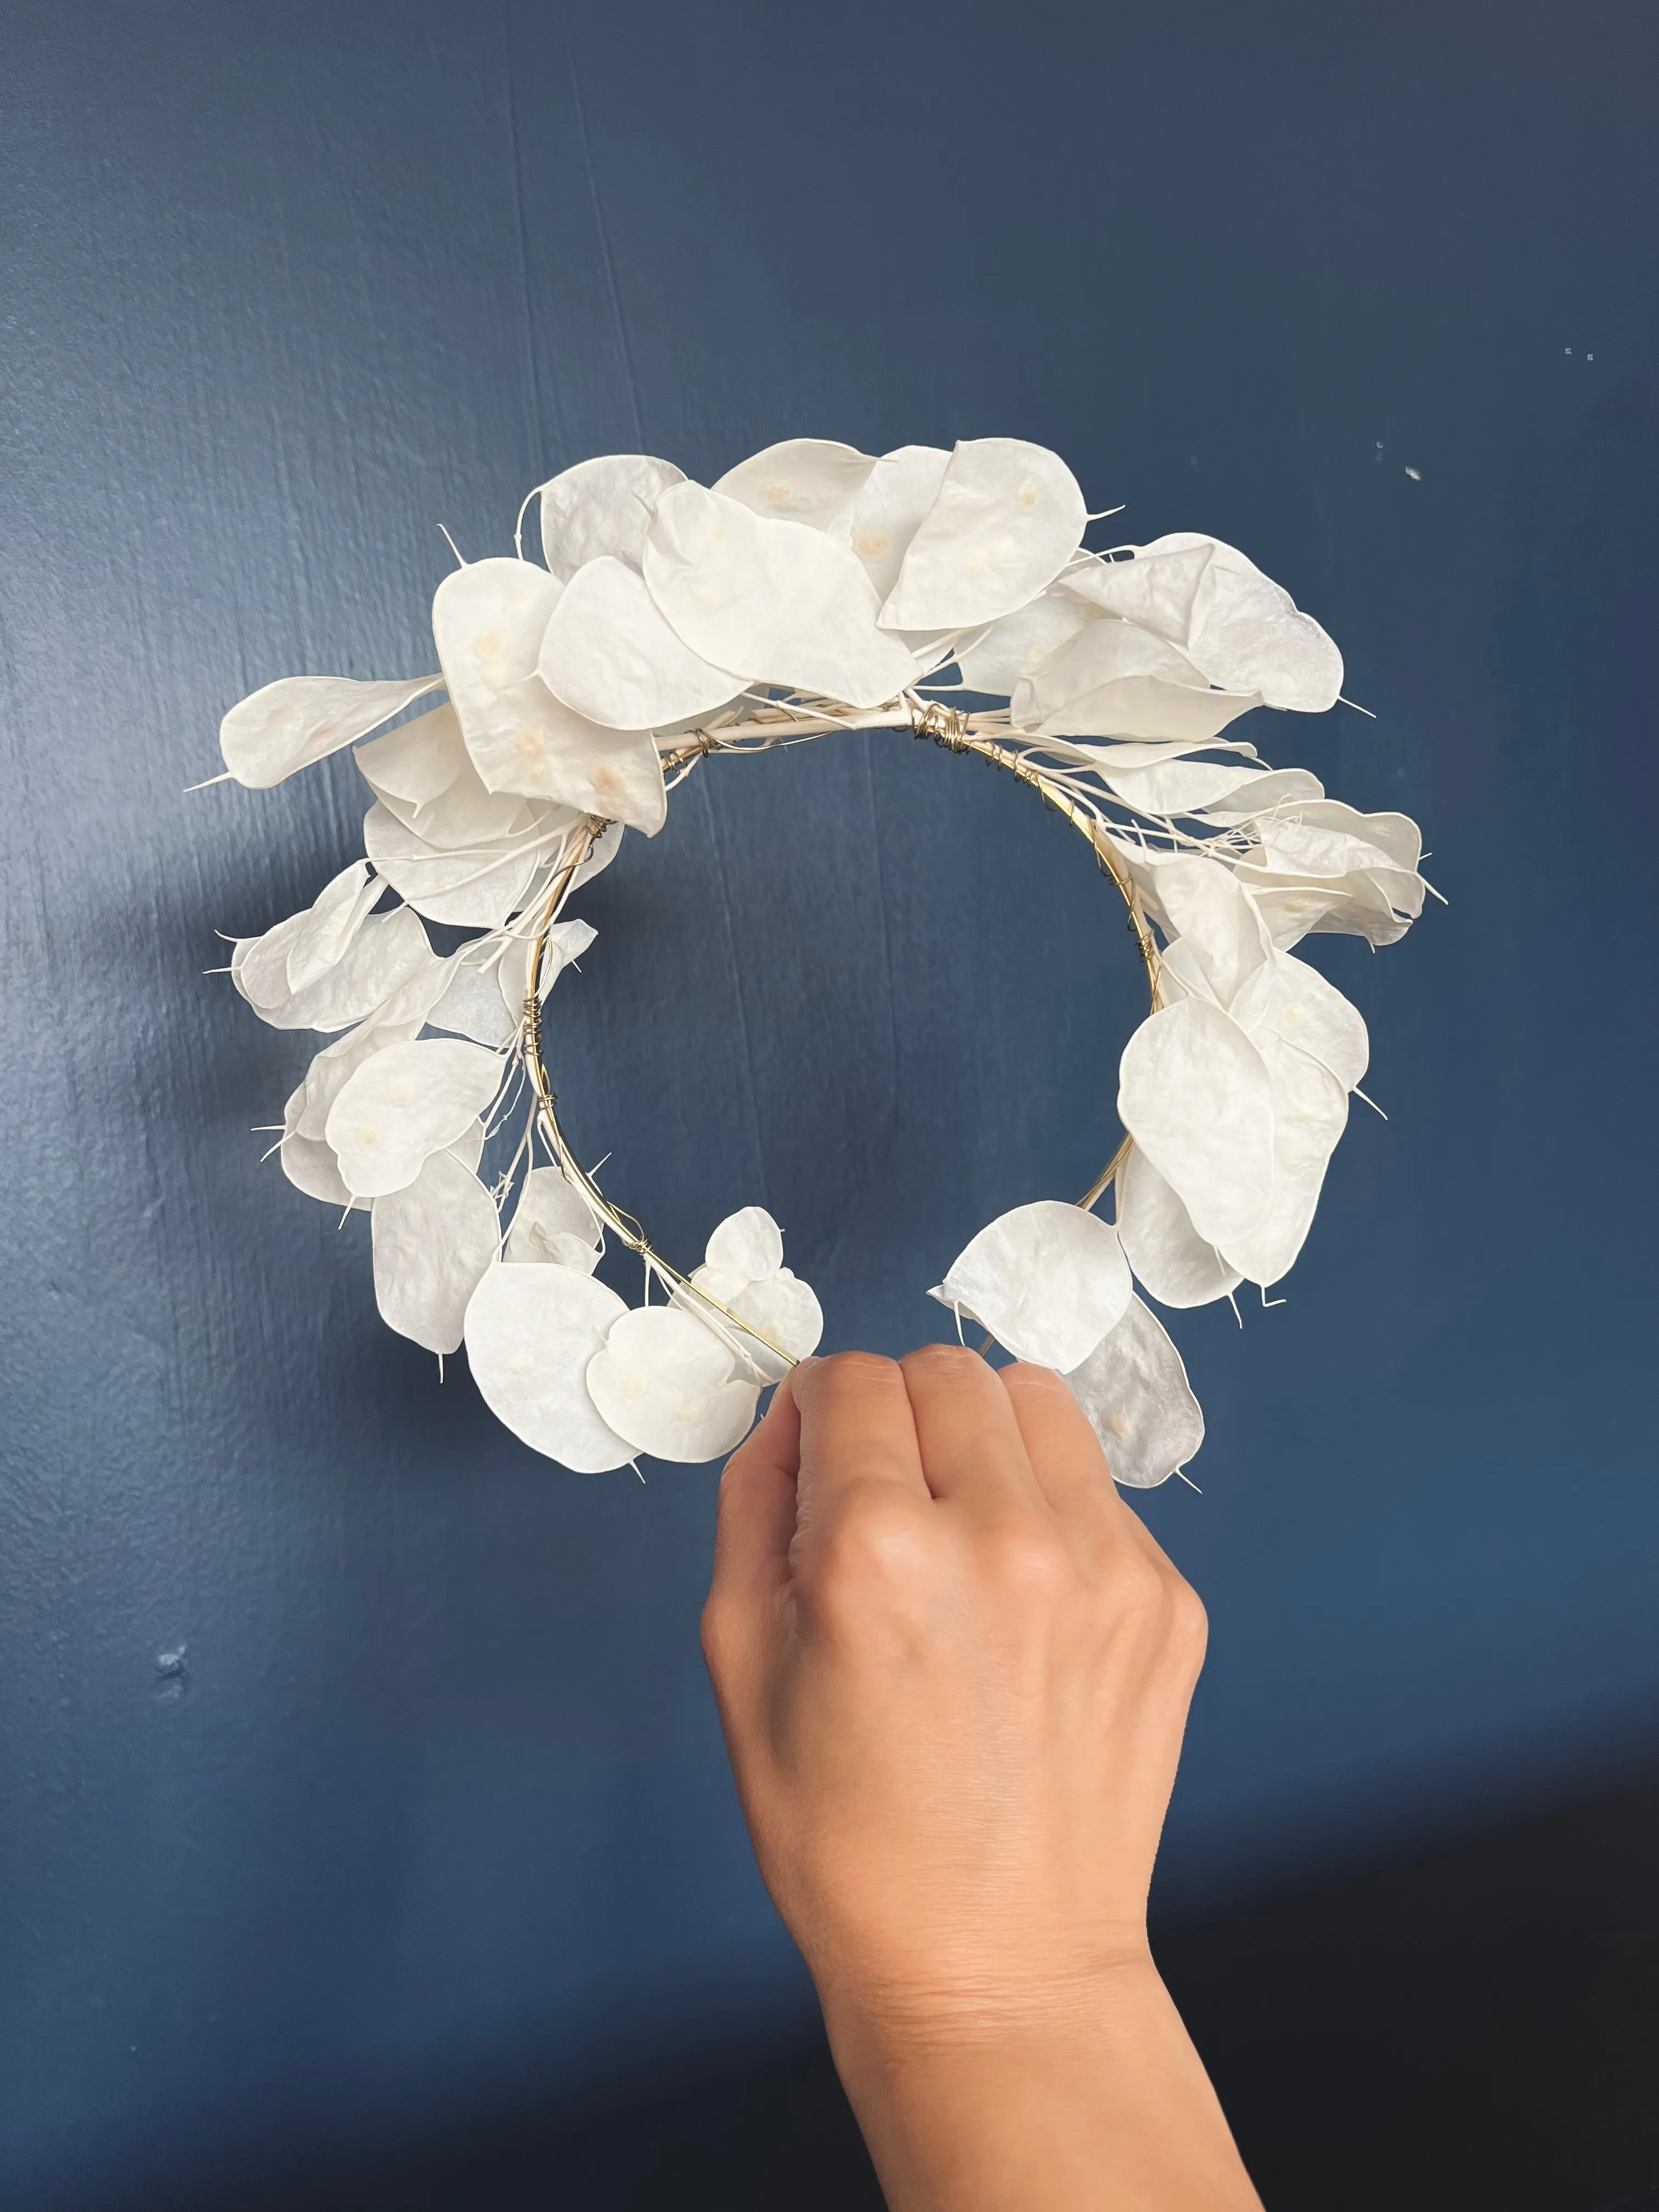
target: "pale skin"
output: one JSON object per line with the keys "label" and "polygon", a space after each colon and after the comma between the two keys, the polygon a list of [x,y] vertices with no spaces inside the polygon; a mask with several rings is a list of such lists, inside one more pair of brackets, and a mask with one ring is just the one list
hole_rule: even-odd
{"label": "pale skin", "polygon": [[1030,1365],[995,1370],[972,1352],[932,1346],[898,1363],[857,1352],[803,1364],[777,1391],[766,1418],[726,1467],[703,1640],[745,1817],[765,1882],[812,1972],[838,2069],[894,2212],[1261,2212],[1213,2090],[1154,1966],[1146,1937],[1146,1893],[1206,1633],[1202,1606],[1114,1486],[1095,1435],[1060,1377]]}

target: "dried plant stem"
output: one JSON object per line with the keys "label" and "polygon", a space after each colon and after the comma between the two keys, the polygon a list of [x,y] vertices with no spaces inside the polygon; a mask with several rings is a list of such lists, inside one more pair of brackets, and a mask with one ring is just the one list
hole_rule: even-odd
{"label": "dried plant stem", "polygon": [[[1006,713],[974,715],[913,692],[871,714],[843,709],[829,702],[773,704],[694,732],[662,757],[665,774],[685,773],[714,754],[769,750],[838,731],[902,727],[951,752],[979,757],[1026,785],[1088,839],[1100,868],[1114,882],[1124,902],[1148,980],[1152,1011],[1160,1008],[1158,947],[1138,890],[1103,830],[1103,820],[1057,778],[1045,774],[1015,741]],[[607,1227],[671,1292],[696,1300],[724,1340],[744,1358],[744,1339],[758,1343],[793,1367],[794,1358],[655,1252],[638,1220],[608,1200],[574,1154],[557,1121],[556,1098],[543,1059],[540,980],[549,936],[579,872],[608,824],[595,816],[583,826],[572,853],[545,894],[531,934],[526,1001],[517,1046],[536,1099],[536,1117],[550,1153]],[[1133,1146],[1127,1134],[1077,1205],[1090,1211],[1106,1191]]]}
{"label": "dried plant stem", "polygon": [[550,1150],[568,1178],[580,1188],[596,1213],[625,1246],[643,1259],[648,1281],[653,1276],[719,1319],[711,1322],[727,1346],[752,1366],[744,1340],[758,1343],[792,1367],[795,1358],[754,1324],[744,1321],[655,1251],[638,1220],[607,1199],[572,1150],[557,1121],[556,1098],[545,1067],[542,1049],[540,976],[549,933],[580,869],[607,824],[592,817],[580,834],[576,848],[547,894],[530,945],[526,1006],[520,1030],[520,1052],[537,1100],[536,1115]]}

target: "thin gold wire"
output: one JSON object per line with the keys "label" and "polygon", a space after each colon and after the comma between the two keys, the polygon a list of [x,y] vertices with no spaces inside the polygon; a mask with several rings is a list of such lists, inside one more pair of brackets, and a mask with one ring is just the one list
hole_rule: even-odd
{"label": "thin gold wire", "polygon": [[[791,1367],[796,1358],[655,1251],[637,1219],[605,1197],[568,1146],[557,1119],[556,1097],[543,1057],[540,978],[548,937],[576,875],[608,824],[595,816],[584,824],[574,851],[545,894],[530,943],[526,1006],[520,1026],[520,1050],[531,1083],[545,1144],[600,1218],[627,1249],[640,1255],[647,1271],[720,1316],[740,1338],[753,1339]],[[903,702],[911,733],[951,752],[980,758],[1036,791],[1047,807],[1062,816],[1088,839],[1098,866],[1119,890],[1147,977],[1152,1009],[1160,1008],[1158,947],[1139,892],[1096,818],[1015,746],[975,731],[969,715],[943,702],[907,693]],[[664,757],[664,769],[685,771],[719,752],[760,750],[828,732],[836,719],[783,710],[719,729],[697,731]],[[1133,1147],[1127,1133],[1077,1205],[1091,1211],[1111,1182]]]}

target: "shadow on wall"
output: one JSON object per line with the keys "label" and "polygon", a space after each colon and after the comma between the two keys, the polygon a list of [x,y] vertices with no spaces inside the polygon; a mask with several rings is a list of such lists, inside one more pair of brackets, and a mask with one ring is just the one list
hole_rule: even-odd
{"label": "shadow on wall", "polygon": [[[1659,1778],[1641,1787],[1405,1867],[1392,1868],[1163,1939],[1162,1967],[1206,2057],[1270,2212],[1645,2212],[1659,2205],[1659,2021],[1651,1998],[1659,1981]],[[804,2039],[763,2047],[729,2045],[699,2063],[665,2055],[583,2098],[521,2092],[514,2104],[434,2130],[413,2126],[374,2150],[270,2144],[215,2175],[156,2177],[106,2205],[124,2212],[512,2212],[565,2204],[585,2212],[878,2212],[883,2201],[824,2047]]]}

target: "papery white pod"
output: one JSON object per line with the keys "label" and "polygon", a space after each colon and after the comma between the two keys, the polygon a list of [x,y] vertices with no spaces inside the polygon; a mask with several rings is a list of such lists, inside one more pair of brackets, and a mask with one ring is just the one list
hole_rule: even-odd
{"label": "papery white pod", "polygon": [[290,971],[293,955],[297,950],[303,962],[307,951],[315,945],[320,931],[330,931],[344,911],[347,915],[369,878],[367,863],[359,861],[332,879],[311,908],[287,918],[258,938],[239,941],[232,959],[232,975],[240,994],[257,1010],[284,1007],[296,992]]}
{"label": "papery white pod", "polygon": [[996,620],[1026,605],[1056,578],[1079,548],[1086,521],[1086,504],[1071,470],[1049,450],[1021,441],[995,438],[957,442],[941,481],[938,495],[911,540],[892,590],[879,613],[884,628],[915,633],[958,629]]}
{"label": "papery white pod", "polygon": [[295,1127],[301,1137],[319,1141],[325,1138],[327,1115],[348,1078],[368,1059],[388,1044],[413,1041],[444,987],[447,964],[432,955],[416,975],[369,1012],[359,1024],[313,1056],[301,1087],[305,1101]]}
{"label": "papery white pod", "polygon": [[1172,936],[1158,956],[1158,976],[1160,1004],[1167,1007],[1187,997],[1196,997],[1213,1004],[1220,1003],[1202,963],[1190,945],[1180,936]]}
{"label": "papery white pod", "polygon": [[[547,932],[538,978],[538,995],[544,1004],[563,969],[576,963],[595,941],[598,932],[586,921],[575,918],[554,924]],[[528,973],[531,943],[526,937],[510,938],[496,969],[496,980],[501,998],[515,1021],[524,1014],[528,997]]]}
{"label": "papery white pod", "polygon": [[1415,823],[1399,814],[1364,815],[1338,802],[1321,801],[1250,823],[1260,844],[1236,863],[1247,885],[1280,894],[1304,889],[1310,896],[1273,897],[1276,934],[1286,947],[1308,931],[1360,935],[1375,945],[1395,943],[1421,912],[1428,888],[1417,871],[1421,835]]}
{"label": "papery white pod", "polygon": [[1179,1197],[1138,1146],[1133,1148],[1116,1174],[1116,1230],[1135,1279],[1161,1304],[1178,1309],[1198,1307],[1228,1295],[1243,1279],[1241,1271],[1230,1266],[1217,1249],[1200,1237]]}
{"label": "papery white pod", "polygon": [[571,578],[547,626],[537,663],[543,683],[566,704],[596,722],[622,729],[658,729],[664,724],[702,715],[725,705],[742,686],[742,678],[707,662],[684,642],[658,608],[638,571],[612,556],[586,564]]}
{"label": "papery white pod", "polygon": [[488,1133],[486,1121],[482,1116],[468,1127],[460,1138],[446,1148],[447,1153],[471,1172],[477,1172]]}
{"label": "papery white pod", "polygon": [[743,461],[716,481],[713,489],[743,504],[760,516],[805,524],[850,545],[855,501],[878,465],[874,458],[844,444],[816,439],[796,439],[773,445]]}
{"label": "papery white pod", "polygon": [[491,1413],[526,1444],[576,1472],[604,1472],[628,1464],[635,1449],[606,1425],[586,1389],[586,1370],[616,1321],[628,1311],[623,1299],[590,1275],[563,1266],[517,1266],[497,1263],[486,1271],[467,1307],[464,1333],[471,1371]]}
{"label": "papery white pod", "polygon": [[942,1284],[928,1293],[939,1302],[978,1322],[1016,1358],[1064,1371],[1073,1369],[1121,1316],[1132,1292],[1130,1272],[1114,1229],[1089,1212],[1059,1201],[1043,1200],[1010,1210],[981,1230],[953,1262]]}
{"label": "papery white pod", "polygon": [[516,1016],[507,1008],[493,960],[480,963],[476,945],[464,946],[446,963],[449,981],[427,1018],[429,1026],[463,1036],[497,1051],[510,1043],[516,1029]]}
{"label": "papery white pod", "polygon": [[[1144,845],[1133,836],[1118,834],[1107,826],[1099,834],[1114,848],[1121,870],[1139,893],[1144,914],[1172,941],[1177,935],[1162,905],[1158,885],[1164,869],[1178,856],[1174,851]],[[1200,995],[1207,995],[1207,985],[1201,988]]]}
{"label": "papery white pod", "polygon": [[1185,647],[1189,656],[1212,682],[1235,690],[1257,690],[1269,706],[1301,712],[1323,712],[1334,704],[1340,692],[1344,666],[1337,647],[1313,618],[1297,611],[1292,598],[1234,548],[1217,540],[1178,532],[1153,542],[1147,554],[1207,547],[1211,556],[1194,597]]}
{"label": "papery white pod", "polygon": [[595,457],[574,465],[539,487],[540,530],[546,563],[555,578],[568,580],[583,565],[599,557],[616,556],[638,568],[653,504],[663,491],[684,480],[684,472],[673,465],[648,455],[620,454]]}
{"label": "papery white pod", "polygon": [[733,1375],[733,1355],[708,1328],[680,1308],[670,1305],[629,1310],[617,1318],[586,1370],[589,1394],[605,1421],[637,1449],[665,1461],[698,1464],[732,1451],[752,1426],[759,1385]]}
{"label": "papery white pod", "polygon": [[1161,1324],[1140,1300],[1132,1297],[1122,1319],[1085,1361],[1065,1376],[1099,1438],[1115,1481],[1129,1487],[1156,1487],[1186,1464],[1199,1450],[1204,1437],[1203,1417],[1177,1350]]}
{"label": "papery white pod", "polygon": [[665,794],[655,743],[648,731],[631,732],[601,727],[555,699],[536,672],[541,641],[562,588],[557,580],[526,562],[493,557],[471,563],[446,576],[434,598],[434,637],[468,750],[487,789],[548,799],[655,835],[665,817]]}
{"label": "papery white pod", "polygon": [[1162,911],[1173,934],[1184,943],[1200,969],[1210,994],[1219,1006],[1229,1009],[1244,982],[1263,967],[1272,954],[1272,938],[1235,872],[1218,862],[1192,853],[1181,853],[1158,869],[1157,881]]}
{"label": "papery white pod", "polygon": [[855,555],[824,534],[798,523],[763,520],[738,501],[687,483],[664,494],[653,515],[643,556],[643,574],[653,599],[681,639],[705,660],[755,682],[827,695],[856,708],[882,705],[916,679],[919,665],[902,643],[877,629],[875,592]]}
{"label": "papery white pod", "polygon": [[711,1233],[705,1249],[706,1267],[750,1282],[776,1273],[783,1262],[783,1235],[773,1217],[763,1208],[751,1205],[726,1218]]}
{"label": "papery white pod", "polygon": [[514,1256],[519,1263],[537,1264],[559,1264],[589,1274],[594,1271],[602,1255],[600,1248],[587,1245],[577,1236],[558,1232],[544,1240],[544,1249],[522,1249]]}
{"label": "papery white pod", "polygon": [[1378,848],[1395,869],[1413,874],[1422,858],[1421,830],[1413,818],[1395,811],[1363,812],[1339,801],[1322,799],[1317,802],[1298,805],[1294,812],[1304,829],[1324,829],[1339,835],[1352,835]]}
{"label": "papery white pod", "polygon": [[355,1198],[346,1188],[339,1175],[337,1158],[327,1144],[292,1134],[283,1137],[278,1148],[278,1156],[285,1177],[303,1194],[332,1207],[368,1209],[370,1201]]}
{"label": "papery white pod", "polygon": [[[1116,832],[1106,826],[1100,834],[1115,852],[1121,871],[1139,892],[1144,913],[1174,944],[1179,935],[1163,906],[1160,887],[1164,871],[1186,854],[1185,851],[1144,844],[1135,836]],[[1194,987],[1201,996],[1213,996],[1194,963]],[[1246,877],[1246,888],[1252,888],[1254,878]]]}
{"label": "papery white pod", "polygon": [[341,959],[300,992],[287,989],[287,956],[307,915],[294,916],[257,939],[240,940],[233,949],[232,967],[243,994],[264,1022],[281,1029],[343,1030],[360,1022],[401,987],[422,976],[436,962],[416,915],[405,907],[362,921]]}
{"label": "papery white pod", "polygon": [[1389,813],[1365,815],[1340,802],[1324,800],[1306,804],[1261,820],[1255,828],[1262,850],[1261,865],[1270,872],[1332,879],[1372,869],[1415,873],[1420,856],[1420,832],[1408,817]]}
{"label": "papery white pod", "polygon": [[793,1363],[812,1354],[822,1337],[824,1317],[812,1288],[786,1267],[754,1279],[706,1265],[696,1270],[689,1280],[695,1290],[702,1291],[760,1334],[733,1326],[722,1313],[712,1312],[684,1291],[676,1293],[676,1303],[710,1328],[722,1341],[735,1340],[745,1358],[768,1384],[781,1380]]}
{"label": "papery white pod", "polygon": [[289,1103],[296,1103],[294,1133],[309,1141],[325,1143],[327,1116],[337,1096],[356,1069],[389,1043],[411,1042],[418,1033],[419,1023],[384,1029],[377,1024],[365,1024],[313,1058],[305,1079]]}
{"label": "papery white pod", "polygon": [[1260,878],[1254,869],[1249,876],[1252,897],[1278,949],[1288,951],[1345,905],[1345,895],[1339,886],[1281,884]]}
{"label": "papery white pod", "polygon": [[1216,763],[1181,759],[1136,768],[1106,763],[1101,768],[1102,781],[1127,804],[1146,815],[1174,817],[1203,815],[1224,827],[1294,802],[1322,798],[1322,787],[1313,775],[1302,769],[1275,771],[1249,762]]}
{"label": "papery white pod", "polygon": [[295,773],[368,735],[420,697],[442,685],[441,676],[410,680],[362,681],[332,677],[283,678],[264,686],[232,708],[221,722],[220,749],[231,775],[247,788],[270,788]]}
{"label": "papery white pod", "polygon": [[[751,1206],[726,1217],[709,1236],[703,1264],[690,1279],[693,1291],[701,1291],[726,1310],[717,1313],[685,1291],[675,1293],[676,1303],[712,1328],[723,1342],[736,1342],[752,1367],[769,1383],[781,1379],[792,1362],[813,1352],[821,1338],[824,1319],[811,1288],[782,1265],[783,1235],[766,1209]],[[726,1315],[735,1315],[761,1333],[761,1338],[733,1327]]]}
{"label": "papery white pod", "polygon": [[971,690],[1006,696],[1088,625],[1100,618],[1092,610],[1054,588],[994,623],[958,651],[956,659],[964,684]]}
{"label": "papery white pod", "polygon": [[297,994],[319,979],[343,958],[357,932],[387,887],[374,878],[366,860],[353,864],[331,882],[318,897],[287,948],[286,976],[289,994]]}
{"label": "papery white pod", "polygon": [[1133,559],[1091,558],[1074,566],[1060,579],[1058,589],[1107,613],[1128,621],[1178,646],[1184,646],[1188,636],[1194,599],[1211,560],[1212,549],[1207,541],[1172,551],[1156,552],[1147,548],[1136,549]]}
{"label": "papery white pod", "polygon": [[405,1188],[373,1200],[372,1243],[376,1301],[382,1317],[392,1329],[441,1356],[455,1352],[463,1340],[466,1310],[477,1285],[498,1254],[499,1224],[495,1205],[474,1173],[449,1152],[439,1152],[428,1158],[415,1180]]}
{"label": "papery white pod", "polygon": [[385,735],[357,747],[353,761],[378,797],[413,827],[417,811],[438,799],[465,773],[476,775],[453,706],[445,702]]}
{"label": "papery white pod", "polygon": [[947,450],[924,446],[907,446],[886,453],[878,460],[856,495],[851,519],[851,547],[863,564],[879,599],[885,600],[896,585],[905,555],[918,527],[933,504],[951,457]]}
{"label": "papery white pod", "polygon": [[1170,644],[1131,624],[1104,617],[1082,627],[1074,637],[1017,684],[1011,697],[1010,715],[1017,727],[1039,732],[1172,740],[1200,745],[1241,715],[1262,703],[1259,694],[1213,690],[1194,665]]}
{"label": "papery white pod", "polygon": [[[303,1084],[290,1097],[285,1113],[284,1132],[278,1147],[279,1160],[286,1178],[305,1194],[339,1210],[369,1210],[374,1201],[351,1194],[340,1176],[337,1159],[323,1136],[305,1134],[300,1124],[307,1111],[307,1089]],[[447,1152],[470,1172],[476,1170],[482,1152],[484,1133],[482,1123],[476,1123]]]}
{"label": "papery white pod", "polygon": [[1267,1213],[1249,1231],[1228,1237],[1221,1246],[1226,1260],[1265,1290],[1289,1273],[1312,1224],[1328,1161],[1346,1123],[1347,1094],[1330,1070],[1273,1036],[1262,1035],[1255,1041],[1269,1074],[1273,1109],[1273,1188]]}
{"label": "papery white pod", "polygon": [[525,902],[559,836],[558,829],[472,848],[443,850],[429,845],[377,802],[365,816],[363,834],[366,850],[376,867],[414,911],[447,926],[499,928]]}
{"label": "papery white pod", "polygon": [[1118,1110],[1122,1124],[1181,1198],[1200,1237],[1223,1250],[1258,1227],[1267,1216],[1273,1192],[1273,1102],[1267,1070],[1255,1045],[1226,1013],[1195,997],[1150,1015],[1131,1037],[1121,1059]]}
{"label": "papery white pod", "polygon": [[1377,948],[1401,939],[1420,912],[1426,892],[1422,878],[1402,872],[1374,870],[1310,883],[1292,875],[1279,875],[1240,863],[1240,872],[1280,949],[1288,950],[1309,933],[1342,933],[1361,937]]}
{"label": "papery white pod", "polygon": [[1065,579],[1064,587],[1178,644],[1211,681],[1229,690],[1261,692],[1266,704],[1303,711],[1322,711],[1334,704],[1341,684],[1341,656],[1317,623],[1297,611],[1291,598],[1235,549],[1207,537],[1177,532],[1135,550],[1133,559],[1081,566]]}
{"label": "papery white pod", "polygon": [[[728,1303],[732,1310],[761,1334],[757,1337],[745,1334],[741,1341],[745,1354],[769,1382],[781,1381],[790,1364],[815,1353],[823,1331],[823,1309],[811,1286],[786,1267],[753,1282]],[[779,1358],[778,1352],[788,1355],[788,1361]]]}
{"label": "papery white pod", "polygon": [[[517,842],[580,819],[574,810],[513,793],[489,792],[467,755],[453,709],[446,705],[353,756],[385,810],[425,845],[443,852]],[[365,760],[383,743],[395,743],[428,724],[447,725],[458,759],[442,789],[416,803],[377,777],[377,769]],[[428,734],[417,757],[392,761],[394,781],[423,787],[428,778],[421,771],[441,775],[441,753],[447,750],[441,728]]]}
{"label": "papery white pod", "polygon": [[457,1141],[491,1103],[500,1085],[504,1065],[502,1056],[458,1039],[439,1038],[388,1045],[368,1057],[347,1079],[328,1114],[324,1135],[338,1158],[344,1183],[357,1195],[379,1196],[412,1183],[426,1158]]}
{"label": "papery white pod", "polygon": [[1241,761],[1254,762],[1258,758],[1255,747],[1247,740],[1215,736],[1179,739],[1076,741],[1047,732],[1023,741],[1029,749],[1070,765],[1085,766],[1102,774],[1106,781],[1123,770],[1174,763],[1198,752],[1218,750],[1237,755]]}
{"label": "papery white pod", "polygon": [[1257,769],[1248,781],[1241,781],[1232,791],[1201,803],[1205,817],[1222,827],[1236,826],[1288,811],[1299,811],[1306,804],[1323,801],[1323,787],[1316,777],[1305,769]]}
{"label": "papery white pod", "polygon": [[506,1242],[505,1258],[512,1263],[563,1264],[592,1273],[602,1250],[602,1230],[586,1197],[557,1166],[532,1169],[525,1178]]}
{"label": "papery white pod", "polygon": [[[354,1208],[367,1209],[370,1201],[356,1199],[344,1187],[333,1152],[323,1139],[308,1138],[292,1128],[286,1130],[278,1146],[278,1157],[284,1176],[301,1193],[341,1211]],[[303,1097],[303,1088],[295,1097]]]}
{"label": "papery white pod", "polygon": [[1286,953],[1277,953],[1247,980],[1229,1011],[1255,1042],[1270,1035],[1303,1052],[1328,1070],[1346,1091],[1352,1091],[1363,1079],[1370,1060],[1367,1027],[1358,1011],[1316,969]]}

